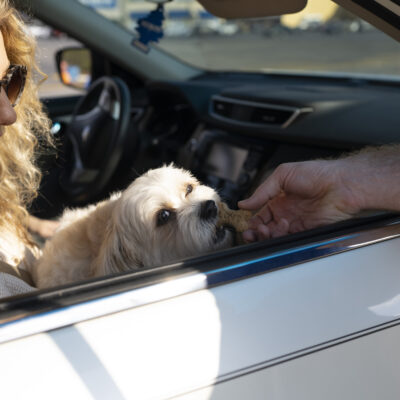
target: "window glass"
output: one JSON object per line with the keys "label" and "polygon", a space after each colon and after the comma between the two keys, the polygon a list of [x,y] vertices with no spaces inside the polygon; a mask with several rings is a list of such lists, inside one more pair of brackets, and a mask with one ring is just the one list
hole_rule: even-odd
{"label": "window glass", "polygon": [[82,94],[82,90],[75,89],[67,86],[62,83],[59,76],[56,64],[56,54],[58,50],[68,47],[82,47],[81,43],[69,37],[64,33],[54,29],[38,20],[26,17],[26,23],[29,31],[37,39],[37,62],[42,72],[46,75],[46,79],[41,84],[39,90],[40,97],[56,97],[60,96]]}
{"label": "window glass", "polygon": [[[165,5],[164,37],[159,44],[161,48],[192,64],[209,69],[260,71],[278,70],[335,72],[400,75],[399,44],[393,39],[341,8],[330,0],[309,0],[306,8],[299,13],[278,17],[228,21],[214,16],[207,12],[195,0],[175,0]],[[79,0],[84,4],[135,33],[138,19],[146,15],[157,7],[155,3],[132,0]]]}

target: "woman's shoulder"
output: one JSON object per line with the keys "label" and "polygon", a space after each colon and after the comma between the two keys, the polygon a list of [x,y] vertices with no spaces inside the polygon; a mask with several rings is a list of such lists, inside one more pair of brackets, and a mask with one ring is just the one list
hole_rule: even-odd
{"label": "woman's shoulder", "polygon": [[7,263],[13,266],[18,265],[24,257],[26,245],[13,231],[5,229],[0,229],[0,261]]}
{"label": "woman's shoulder", "polygon": [[28,271],[28,266],[37,256],[39,251],[34,248],[30,248],[19,239],[16,234],[2,230],[0,233],[0,298],[26,293],[35,289],[31,284],[31,279]]}

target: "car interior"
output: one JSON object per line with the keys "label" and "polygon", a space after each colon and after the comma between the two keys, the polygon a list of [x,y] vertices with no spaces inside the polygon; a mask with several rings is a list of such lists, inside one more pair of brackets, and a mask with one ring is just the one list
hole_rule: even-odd
{"label": "car interior", "polygon": [[[399,125],[400,79],[388,81],[377,76],[356,77],[338,74],[334,76],[280,72],[215,71],[202,69],[170,60],[167,69],[162,49],[153,49],[151,65],[144,55],[131,47],[131,35],[94,16],[86,20],[85,15],[94,13],[83,6],[69,7],[67,1],[54,12],[51,0],[42,0],[31,5],[36,16],[82,42],[84,48],[67,48],[57,54],[57,63],[62,78],[62,63],[81,53],[89,65],[91,86],[80,95],[42,99],[52,121],[57,147],[39,160],[44,174],[39,196],[32,206],[31,213],[42,218],[57,218],[65,207],[81,207],[108,197],[110,193],[124,188],[138,176],[149,169],[172,163],[189,170],[201,181],[217,189],[222,198],[234,209],[239,199],[246,198],[280,163],[313,159],[337,157],[365,146],[398,142]],[[73,297],[91,298],[111,287],[118,291],[150,281],[155,282],[186,270],[203,270],[228,263],[251,259],[278,249],[289,248],[391,217],[388,213],[371,213],[355,219],[262,243],[247,244],[152,271],[125,274],[66,287],[58,301],[67,304]],[[270,3],[253,0],[247,7],[249,15],[273,15],[300,10],[306,4],[304,0],[279,2],[279,9],[268,9]],[[213,1],[204,1],[203,5],[213,13],[229,18],[236,16],[235,8]],[[53,290],[44,290],[32,302],[54,301]],[[384,17],[376,23],[385,26],[389,35],[396,30]],[[25,294],[9,304],[9,311],[25,303]],[[101,33],[96,28],[96,23],[104,24]],[[118,42],[112,40],[117,34],[124,38]],[[86,26],[86,34],[82,34],[81,25]],[[357,8],[358,2],[346,2]],[[63,6],[64,18],[59,18]]]}

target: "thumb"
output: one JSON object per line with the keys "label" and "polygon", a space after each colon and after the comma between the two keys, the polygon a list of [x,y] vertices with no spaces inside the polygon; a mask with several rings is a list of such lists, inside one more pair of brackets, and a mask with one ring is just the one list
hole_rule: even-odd
{"label": "thumb", "polygon": [[272,174],[265,182],[261,184],[249,198],[243,200],[238,202],[239,208],[250,210],[258,210],[263,206],[271,199],[281,193],[281,188],[279,182],[279,178]]}
{"label": "thumb", "polygon": [[240,209],[251,210],[256,210],[260,208],[261,206],[262,205],[258,206],[258,201],[254,199],[254,195],[252,195],[252,196],[246,199],[242,200],[238,202],[238,206]]}

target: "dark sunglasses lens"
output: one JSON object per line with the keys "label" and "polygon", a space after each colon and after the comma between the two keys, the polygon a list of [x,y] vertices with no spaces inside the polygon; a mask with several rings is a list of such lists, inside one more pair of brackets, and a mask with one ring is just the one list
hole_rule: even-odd
{"label": "dark sunglasses lens", "polygon": [[15,105],[23,85],[23,77],[20,69],[16,69],[13,73],[7,88],[6,89],[7,95],[11,104]]}

